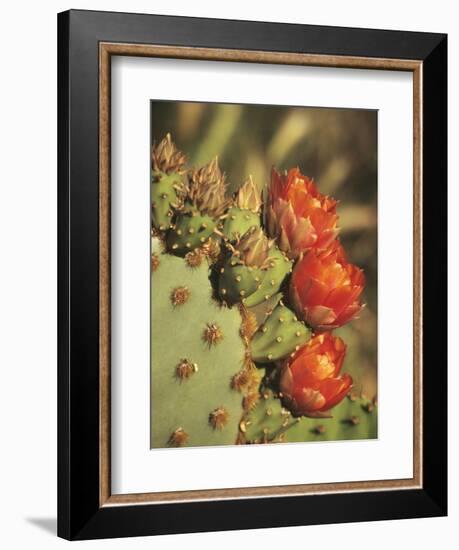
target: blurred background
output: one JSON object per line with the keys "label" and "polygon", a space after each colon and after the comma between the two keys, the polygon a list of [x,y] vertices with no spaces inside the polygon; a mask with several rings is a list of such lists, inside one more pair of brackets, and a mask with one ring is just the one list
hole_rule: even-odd
{"label": "blurred background", "polygon": [[359,319],[336,331],[348,345],[344,369],[354,377],[354,390],[372,397],[377,394],[377,112],[368,110],[221,104],[159,101],[151,101],[152,142],[159,142],[168,131],[177,145],[188,157],[190,166],[198,166],[208,162],[218,154],[220,168],[226,173],[230,192],[234,191],[251,175],[260,188],[268,184],[272,165],[282,170],[298,166],[303,174],[314,179],[321,193],[332,196],[340,202],[338,209],[341,240],[349,260],[365,270],[367,282],[362,298],[366,305]]}

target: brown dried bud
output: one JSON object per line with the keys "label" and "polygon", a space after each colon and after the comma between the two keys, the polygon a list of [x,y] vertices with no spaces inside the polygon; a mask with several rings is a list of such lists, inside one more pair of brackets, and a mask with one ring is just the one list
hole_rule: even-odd
{"label": "brown dried bud", "polygon": [[250,210],[255,213],[259,212],[262,204],[261,193],[253,181],[252,176],[249,176],[249,179],[241,186],[237,192],[235,199],[235,205],[240,208]]}
{"label": "brown dried bud", "polygon": [[184,173],[184,167],[187,161],[186,157],[182,152],[178,150],[174,142],[172,141],[170,133],[168,133],[165,138],[162,139],[158,145],[154,144],[152,151],[152,163],[153,171],[159,171],[168,174],[173,172]]}
{"label": "brown dried bud", "polygon": [[202,214],[208,215],[212,217],[218,217],[222,215],[228,207],[230,202],[225,196],[226,187],[225,176],[221,171],[218,165],[218,159],[216,156],[210,163],[198,169],[191,171],[189,175],[189,198]]}

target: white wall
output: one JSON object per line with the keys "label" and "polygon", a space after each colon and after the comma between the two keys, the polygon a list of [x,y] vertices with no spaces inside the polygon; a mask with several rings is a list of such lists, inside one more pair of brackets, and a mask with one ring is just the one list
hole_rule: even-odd
{"label": "white wall", "polygon": [[[0,22],[1,57],[0,70],[0,159],[0,255],[0,533],[0,545],[9,550],[18,548],[50,549],[63,546],[65,542],[54,537],[56,498],[56,318],[56,12],[71,8],[80,8],[333,25],[400,29],[449,33],[450,75],[450,106],[450,251],[457,251],[450,261],[450,280],[459,280],[457,256],[459,227],[459,216],[455,213],[458,203],[458,170],[457,153],[458,146],[458,57],[459,23],[451,0],[405,2],[387,0],[383,2],[324,0],[320,2],[300,2],[293,0],[254,2],[235,0],[229,2],[172,0],[166,2],[130,1],[80,1],[73,5],[57,0],[45,2],[8,2],[3,5]],[[305,548],[370,548],[374,550],[405,544],[421,549],[429,549],[449,539],[457,539],[457,524],[459,520],[457,468],[452,467],[450,473],[450,518],[266,530],[245,532],[172,536],[157,538],[89,542],[86,546],[96,548],[146,548],[177,549],[186,544],[204,549],[261,546],[266,549],[297,543]],[[451,389],[450,465],[458,464],[458,399]],[[454,312],[459,305],[457,287],[450,286],[450,340],[457,339],[458,325]],[[458,387],[457,351],[450,349],[450,388]]]}

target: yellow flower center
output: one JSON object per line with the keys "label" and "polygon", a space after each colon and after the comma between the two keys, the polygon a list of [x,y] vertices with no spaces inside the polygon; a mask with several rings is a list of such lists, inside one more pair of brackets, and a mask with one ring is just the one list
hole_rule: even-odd
{"label": "yellow flower center", "polygon": [[335,368],[334,364],[330,360],[329,356],[326,354],[318,355],[316,359],[317,361],[315,371],[316,376],[319,380],[323,380],[333,375]]}

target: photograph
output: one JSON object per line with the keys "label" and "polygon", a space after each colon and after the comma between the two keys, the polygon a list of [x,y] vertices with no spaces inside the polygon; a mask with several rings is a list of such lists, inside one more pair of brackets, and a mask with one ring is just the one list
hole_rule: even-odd
{"label": "photograph", "polygon": [[378,439],[378,283],[377,208],[378,186],[378,110],[362,109],[150,100],[151,156],[151,188],[151,234],[150,445],[152,449],[271,443],[303,443]]}

